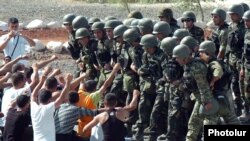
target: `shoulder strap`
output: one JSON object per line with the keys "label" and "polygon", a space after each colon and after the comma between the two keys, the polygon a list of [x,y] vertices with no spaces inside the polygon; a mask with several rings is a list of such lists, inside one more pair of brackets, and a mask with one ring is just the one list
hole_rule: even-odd
{"label": "shoulder strap", "polygon": [[17,37],[17,41],[13,50],[10,57],[12,58],[13,55],[17,46],[19,39],[19,34]]}

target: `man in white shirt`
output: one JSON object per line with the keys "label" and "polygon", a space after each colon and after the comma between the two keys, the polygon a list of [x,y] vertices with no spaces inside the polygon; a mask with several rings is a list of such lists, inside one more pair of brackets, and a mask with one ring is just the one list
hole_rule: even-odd
{"label": "man in white shirt", "polygon": [[[21,55],[26,55],[27,53],[27,48],[31,46],[35,46],[35,42],[30,38],[26,36],[19,33],[18,32],[19,22],[17,18],[10,18],[8,22],[8,25],[9,33],[4,35],[0,37],[0,51],[3,51],[5,56],[9,56],[12,60],[15,59]],[[20,63],[27,65],[27,61],[25,60],[20,60]]]}
{"label": "man in white shirt", "polygon": [[60,95],[56,100],[52,102],[52,93],[49,91],[45,89],[40,90],[48,74],[49,73],[46,69],[39,83],[36,87],[32,93],[31,98],[31,115],[33,130],[34,141],[54,141],[56,140],[55,135],[55,130],[54,115],[53,117],[56,108],[58,108],[65,98],[66,94],[68,94],[68,91],[70,87],[70,84],[72,80],[72,75],[67,75],[66,83]]}

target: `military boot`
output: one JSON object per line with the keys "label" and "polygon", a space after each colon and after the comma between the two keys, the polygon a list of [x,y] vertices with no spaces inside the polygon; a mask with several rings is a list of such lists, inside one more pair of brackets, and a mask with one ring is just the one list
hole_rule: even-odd
{"label": "military boot", "polygon": [[167,137],[167,135],[165,134],[161,134],[163,135],[158,136],[157,141],[166,141]]}
{"label": "military boot", "polygon": [[246,121],[250,120],[249,106],[245,105],[247,106],[244,106],[244,110],[243,108],[242,113],[238,118],[241,122],[248,122]]}
{"label": "military boot", "polygon": [[144,141],[144,136],[143,131],[144,133],[144,128],[138,127],[136,133],[133,135],[132,140],[133,141]]}

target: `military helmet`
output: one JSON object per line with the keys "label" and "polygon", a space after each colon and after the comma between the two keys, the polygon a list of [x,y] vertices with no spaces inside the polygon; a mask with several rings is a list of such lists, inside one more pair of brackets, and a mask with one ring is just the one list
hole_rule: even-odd
{"label": "military helmet", "polygon": [[104,23],[102,22],[97,22],[93,23],[93,25],[91,27],[92,32],[93,31],[98,30],[103,30],[104,28]]}
{"label": "military helmet", "polygon": [[215,8],[211,13],[211,15],[218,15],[224,22],[226,19],[226,14],[225,10],[219,8]]}
{"label": "military helmet", "polygon": [[177,42],[174,38],[170,37],[168,37],[164,38],[161,42],[160,47],[167,55],[172,55],[174,47],[177,46]]}
{"label": "military helmet", "polygon": [[240,3],[243,7],[244,12],[245,12],[249,10],[249,6],[245,3],[244,2]]}
{"label": "military helmet", "polygon": [[244,13],[244,9],[242,5],[240,4],[235,4],[230,7],[229,8],[227,13],[229,14],[233,14],[233,13],[237,14],[241,17],[242,17]]}
{"label": "military helmet", "polygon": [[123,24],[129,27],[130,26],[132,22],[135,18],[128,18],[124,20],[123,19]]}
{"label": "military helmet", "polygon": [[185,37],[181,40],[180,44],[184,44],[190,48],[192,51],[194,48],[194,47],[198,46],[198,43],[196,39],[191,36],[187,36]]}
{"label": "military helmet", "polygon": [[153,35],[151,34],[147,34],[143,36],[142,37],[140,42],[140,46],[141,45],[145,48],[149,48],[156,47],[158,44],[157,38]]}
{"label": "military helmet", "polygon": [[110,20],[106,22],[105,21],[105,25],[104,28],[107,29],[113,29],[119,25],[123,24],[122,23],[121,21],[115,20]]}
{"label": "military helmet", "polygon": [[70,13],[72,14],[66,14],[63,18],[63,24],[72,24],[72,22],[76,16],[77,15]]}
{"label": "military helmet", "polygon": [[172,57],[185,58],[189,57],[191,53],[189,47],[183,44],[179,44],[181,45],[177,45],[173,50],[173,54]]}
{"label": "military helmet", "polygon": [[204,52],[214,54],[216,51],[216,47],[214,42],[210,41],[204,41],[200,44],[199,49],[199,51],[203,51]]}
{"label": "military helmet", "polygon": [[87,19],[83,16],[76,16],[72,22],[73,29],[76,31],[77,29],[82,28],[88,28],[89,27]]}
{"label": "military helmet", "polygon": [[171,32],[170,26],[167,22],[161,21],[160,21],[156,23],[153,28],[153,34],[161,33],[165,35],[166,36],[168,36]]}
{"label": "military helmet", "polygon": [[91,26],[94,22],[100,22],[101,20],[99,18],[95,17],[91,17],[88,21],[88,22]]}
{"label": "military helmet", "polygon": [[212,108],[208,110],[205,109],[204,105],[201,105],[199,108],[199,113],[202,114],[208,115],[212,115],[218,112],[219,108],[219,104],[216,99],[212,98],[210,101],[210,102],[212,106]]}
{"label": "military helmet", "polygon": [[117,18],[113,16],[108,16],[106,17],[105,17],[104,21],[115,20],[117,20]]}
{"label": "military helmet", "polygon": [[194,22],[196,22],[196,18],[195,14],[191,11],[185,11],[182,16],[181,19],[182,23],[184,21],[182,20],[189,19],[190,19]]}
{"label": "military helmet", "polygon": [[185,37],[188,36],[190,36],[190,33],[185,29],[178,29],[174,32],[173,37],[173,38],[181,40]]}
{"label": "military helmet", "polygon": [[130,27],[137,27],[140,20],[138,19],[133,19],[130,25]]}
{"label": "military helmet", "polygon": [[120,25],[116,27],[115,27],[113,32],[114,34],[114,38],[121,37],[122,36],[123,38],[123,34],[128,28],[128,27],[124,25]]}
{"label": "military helmet", "polygon": [[128,29],[123,33],[123,37],[124,41],[129,42],[127,43],[132,43],[133,42],[139,38],[140,38],[140,35],[137,30],[133,29]]}
{"label": "military helmet", "polygon": [[249,10],[245,12],[242,18],[245,20],[250,20],[250,10]]}
{"label": "military helmet", "polygon": [[139,27],[140,32],[145,33],[149,32],[150,34],[152,32],[153,28],[154,24],[153,26],[153,21],[151,19],[145,18],[143,19],[141,19],[138,24],[138,29]]}
{"label": "military helmet", "polygon": [[136,11],[132,11],[128,14],[127,18],[133,18],[138,19],[142,19],[143,17],[142,13],[140,11],[134,10]]}
{"label": "military helmet", "polygon": [[157,16],[160,17],[168,17],[173,18],[173,11],[169,8],[164,8],[159,11]]}
{"label": "military helmet", "polygon": [[78,39],[86,37],[89,37],[90,35],[89,31],[87,30],[89,29],[84,28],[81,28],[77,29],[75,34],[75,38]]}

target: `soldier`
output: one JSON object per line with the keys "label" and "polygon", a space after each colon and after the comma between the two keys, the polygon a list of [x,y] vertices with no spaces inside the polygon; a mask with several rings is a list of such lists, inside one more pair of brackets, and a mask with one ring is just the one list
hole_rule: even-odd
{"label": "soldier", "polygon": [[137,121],[137,125],[138,129],[135,134],[133,138],[138,141],[139,140],[143,140],[143,132],[145,128],[149,125],[149,117],[155,101],[156,95],[156,84],[155,86],[156,81],[162,77],[162,73],[161,62],[163,62],[165,56],[164,55],[163,51],[157,47],[158,43],[156,37],[151,34],[147,34],[149,35],[144,35],[141,39],[140,43],[144,48],[145,51],[143,55],[143,64],[139,69],[138,71],[140,76],[140,84],[141,96],[138,109],[139,115],[139,120]]}
{"label": "soldier", "polygon": [[153,34],[157,37],[158,41],[160,41],[164,39],[165,37],[169,37],[171,29],[170,31],[170,27],[168,23],[163,21],[159,21],[161,22],[158,22],[154,25],[153,30]]}
{"label": "soldier", "polygon": [[[129,29],[125,31],[123,35],[123,40],[129,44],[130,45],[129,50],[129,56],[131,57],[132,63],[130,66],[130,67],[133,72],[133,73],[131,72],[132,75],[125,76],[125,79],[130,80],[134,81],[126,84],[127,83],[125,83],[127,91],[131,91],[132,89],[139,88],[139,80],[138,69],[141,67],[142,63],[142,56],[144,52],[144,51],[141,45],[140,44],[140,35],[138,31],[134,29]],[[131,131],[132,125],[134,125],[138,119],[138,110],[137,110],[130,112],[128,123],[127,121],[128,137],[130,133]],[[126,102],[127,105],[132,99],[132,98],[131,94],[128,94]]]}
{"label": "soldier", "polygon": [[168,23],[169,23],[171,31],[170,34],[171,37],[175,31],[180,28],[177,24],[177,20],[173,17],[173,11],[169,8],[164,8],[162,9],[158,12],[158,15],[157,15],[160,20],[160,21],[164,21]]}
{"label": "soldier", "polygon": [[128,14],[127,18],[133,18],[138,19],[142,19],[143,17],[142,13],[140,11],[134,10],[136,11],[132,11]]}
{"label": "soldier", "polygon": [[249,7],[246,3],[242,2],[243,3],[239,3],[243,6],[244,12],[245,12],[249,10]]}
{"label": "soldier", "polygon": [[[181,45],[176,46],[173,51],[173,56],[179,64],[184,66],[183,82],[186,90],[184,91],[188,91],[193,94],[191,95],[192,99],[190,100],[195,100],[195,104],[190,118],[188,124],[188,132],[186,137],[186,141],[196,141],[200,130],[202,129],[203,122],[205,119],[210,122],[207,124],[216,124],[218,119],[216,115],[215,114],[218,110],[218,104],[214,99],[210,88],[206,76],[207,78],[207,67],[202,61],[192,58],[190,54],[190,49],[185,45],[181,44]],[[200,108],[202,109],[200,113]]]}
{"label": "soldier", "polygon": [[154,24],[153,26],[153,21],[152,20],[147,18],[144,18],[139,21],[138,26],[140,33],[142,36],[148,34],[152,34],[153,28]]}
{"label": "soldier", "polygon": [[213,22],[216,27],[217,25],[217,28],[212,32],[212,36],[211,40],[215,43],[216,47],[216,52],[217,58],[222,59],[224,59],[224,55],[226,50],[227,43],[228,29],[228,24],[225,22],[226,18],[226,13],[223,9],[215,8],[211,13]]}
{"label": "soldier", "polygon": [[176,39],[177,43],[178,45],[184,37],[189,36],[190,36],[190,34],[187,30],[183,29],[177,29],[174,33],[172,37],[175,39]]}
{"label": "soldier", "polygon": [[212,93],[216,100],[218,101],[220,106],[219,110],[217,114],[222,117],[223,117],[225,123],[228,124],[232,125],[241,124],[234,111],[231,111],[230,108],[229,100],[227,96],[228,91],[229,93],[231,74],[228,67],[223,61],[219,60],[216,59],[216,48],[214,42],[210,41],[205,41],[200,44],[199,51],[200,59],[204,61],[207,64],[208,68],[208,79],[209,85],[212,90]]}
{"label": "soldier", "polygon": [[88,19],[89,26],[91,27],[93,24],[93,23],[102,21],[98,18],[96,17],[90,17],[92,18]]}
{"label": "soldier", "polygon": [[204,39],[204,33],[203,28],[202,30],[199,26],[198,28],[196,25],[193,24],[196,22],[196,17],[194,13],[190,11],[185,11],[187,12],[184,12],[181,18],[181,20],[185,29],[188,30],[192,37],[193,37],[199,42],[197,43],[201,43]]}
{"label": "soldier", "polygon": [[225,56],[226,60],[229,64],[230,68],[232,71],[232,80],[231,84],[233,93],[235,97],[234,101],[236,113],[237,116],[240,116],[242,113],[243,105],[243,98],[242,100],[243,94],[244,85],[243,78],[242,80],[241,78],[239,82],[239,75],[241,61],[244,43],[244,38],[245,32],[244,21],[242,20],[243,12],[244,14],[243,7],[239,4],[233,4],[229,9],[227,13],[229,12],[232,23],[229,25],[228,34],[227,44]]}
{"label": "soldier", "polygon": [[181,40],[180,44],[184,44],[189,47],[190,50],[193,57],[196,58],[194,57],[199,57],[198,51],[199,47],[199,45],[196,39],[195,39],[191,36],[187,36],[185,37]]}
{"label": "soldier", "polygon": [[244,13],[243,18],[245,22],[246,31],[244,39],[244,49],[242,57],[241,71],[240,73],[244,78],[244,85],[245,99],[245,103],[246,109],[243,113],[244,116],[240,117],[240,120],[244,122],[249,120],[250,118],[249,110],[250,102],[250,68],[250,11],[248,11]]}
{"label": "soldier", "polygon": [[76,31],[76,38],[78,41],[78,42],[82,47],[80,55],[80,58],[78,59],[79,65],[81,69],[82,72],[84,72],[88,71],[89,73],[89,78],[90,80],[94,80],[97,79],[98,73],[98,69],[97,71],[98,65],[98,64],[95,53],[97,50],[97,41],[92,39],[90,39],[90,34],[87,28],[81,28]]}

